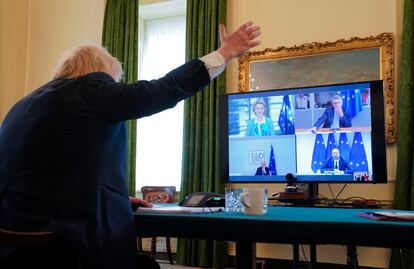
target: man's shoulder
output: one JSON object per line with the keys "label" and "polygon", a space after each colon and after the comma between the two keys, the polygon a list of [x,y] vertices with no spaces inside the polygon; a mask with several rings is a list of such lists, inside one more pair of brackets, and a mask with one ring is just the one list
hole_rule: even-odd
{"label": "man's shoulder", "polygon": [[325,108],[324,113],[327,114],[333,112],[334,110],[332,106],[328,106],[326,107]]}
{"label": "man's shoulder", "polygon": [[114,79],[108,74],[104,72],[92,72],[87,74],[82,77],[83,79],[94,80],[98,80],[108,82],[114,82]]}

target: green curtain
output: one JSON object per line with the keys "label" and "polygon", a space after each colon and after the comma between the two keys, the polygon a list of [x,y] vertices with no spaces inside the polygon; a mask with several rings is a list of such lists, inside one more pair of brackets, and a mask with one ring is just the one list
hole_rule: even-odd
{"label": "green curtain", "polygon": [[[103,27],[102,44],[110,53],[123,63],[124,74],[123,81],[127,83],[131,83],[137,81],[138,51],[138,14],[139,0],[107,0],[106,4]],[[136,120],[127,121],[128,137],[128,161],[127,168],[128,190],[130,196],[135,196],[135,178],[136,156]]]}
{"label": "green curtain", "polygon": [[[414,160],[413,156],[414,148],[414,142],[413,138],[414,130],[414,37],[414,0],[404,0],[403,32],[402,40],[401,75],[399,93],[398,130],[398,146],[397,171],[395,197],[395,206],[397,209],[414,210]],[[414,269],[414,250],[402,250],[396,249],[392,251],[390,266],[391,269],[398,269],[403,268],[410,269]]]}
{"label": "green curtain", "polygon": [[[218,101],[219,95],[224,93],[226,84],[225,72],[217,78],[205,89],[193,97],[185,101],[184,115],[183,153],[182,176],[180,198],[182,199],[189,193],[202,191],[224,193],[224,185],[219,178],[219,158]],[[186,39],[186,59],[188,60],[201,57],[217,49],[220,45],[218,28],[220,23],[225,23],[226,15],[226,0],[187,0]],[[222,241],[200,240],[191,240],[179,239],[177,249],[177,263],[192,266],[202,267],[225,268],[227,264],[227,244]]]}

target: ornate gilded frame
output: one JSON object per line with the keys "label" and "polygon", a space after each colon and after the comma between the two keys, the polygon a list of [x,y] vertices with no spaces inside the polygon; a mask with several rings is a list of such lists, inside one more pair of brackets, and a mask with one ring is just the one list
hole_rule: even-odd
{"label": "ornate gilded frame", "polygon": [[[372,36],[365,38],[353,37],[347,40],[342,39],[332,42],[319,43],[319,42],[306,43],[299,46],[287,47],[282,46],[275,49],[269,48],[262,51],[252,51],[239,58],[239,87],[240,91],[257,90],[250,85],[252,75],[251,72],[251,65],[259,66],[265,64],[270,68],[275,61],[286,61],[293,60],[297,62],[303,60],[316,59],[329,56],[346,58],[349,52],[366,53],[376,52],[379,57],[372,66],[377,64],[380,66],[375,66],[375,72],[379,75],[375,79],[382,79],[384,83],[385,124],[386,132],[386,139],[387,143],[394,143],[396,140],[396,119],[394,107],[395,94],[394,71],[394,39],[392,33],[382,33],[376,36]],[[350,73],[350,77],[344,80],[340,77],[333,80],[329,80],[325,83],[316,82],[306,83],[292,79],[295,76],[290,76],[290,80],[282,83],[285,86],[266,85],[262,90],[292,87],[315,86],[315,85],[352,82],[372,79],[366,79],[361,73],[361,78]],[[322,74],[330,68],[328,64],[325,70],[318,70]],[[297,68],[290,73],[296,73]]]}

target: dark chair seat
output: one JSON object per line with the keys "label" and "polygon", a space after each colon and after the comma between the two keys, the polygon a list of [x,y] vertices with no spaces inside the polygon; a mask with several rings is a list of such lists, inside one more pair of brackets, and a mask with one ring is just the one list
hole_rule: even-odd
{"label": "dark chair seat", "polygon": [[50,244],[56,242],[56,238],[53,232],[48,231],[36,232],[23,232],[13,231],[2,229],[0,229],[0,246],[6,246],[11,247],[24,246],[43,245]]}
{"label": "dark chair seat", "polygon": [[82,258],[61,244],[53,232],[49,231],[43,231],[25,232],[0,229],[0,247],[12,250],[8,255],[0,259],[0,268],[4,269],[11,268],[31,267],[50,268],[81,269],[87,267]]}

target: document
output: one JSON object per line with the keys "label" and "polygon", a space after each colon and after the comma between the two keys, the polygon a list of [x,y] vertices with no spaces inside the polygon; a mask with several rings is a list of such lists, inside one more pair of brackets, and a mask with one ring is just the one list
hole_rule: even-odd
{"label": "document", "polygon": [[414,212],[412,211],[405,211],[407,212],[401,211],[377,211],[373,212],[364,212],[356,214],[358,216],[364,217],[366,218],[378,220],[395,221],[414,221]]}
{"label": "document", "polygon": [[224,207],[191,207],[177,206],[159,205],[155,205],[152,207],[138,207],[136,211],[137,212],[159,213],[211,213],[216,212],[223,211]]}

